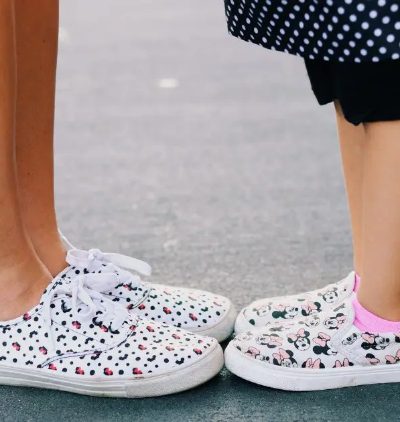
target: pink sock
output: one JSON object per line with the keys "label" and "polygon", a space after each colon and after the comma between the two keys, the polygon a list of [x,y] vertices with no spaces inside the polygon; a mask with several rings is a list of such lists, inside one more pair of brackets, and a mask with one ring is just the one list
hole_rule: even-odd
{"label": "pink sock", "polygon": [[355,273],[354,289],[352,290],[355,292],[357,292],[360,286],[361,279],[358,273]]}
{"label": "pink sock", "polygon": [[364,332],[376,333],[395,332],[400,332],[400,321],[391,321],[383,319],[370,312],[363,307],[359,302],[356,297],[353,301],[353,307],[355,312],[355,316],[354,325],[360,330]]}

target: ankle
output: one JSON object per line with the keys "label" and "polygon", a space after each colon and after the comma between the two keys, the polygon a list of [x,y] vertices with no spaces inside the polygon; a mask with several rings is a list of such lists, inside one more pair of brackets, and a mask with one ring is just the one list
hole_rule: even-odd
{"label": "ankle", "polygon": [[66,250],[62,240],[57,230],[46,230],[40,229],[38,230],[30,230],[29,235],[34,248],[38,256],[53,277],[57,275],[67,267],[66,258]]}
{"label": "ankle", "polygon": [[370,289],[368,285],[363,280],[360,284],[358,291],[356,293],[357,299],[362,306],[370,312],[375,315],[386,320],[393,321],[400,321],[400,292],[393,291],[390,293],[384,289],[375,289],[377,288]]}
{"label": "ankle", "polygon": [[16,259],[12,266],[4,266],[0,264],[0,321],[10,320],[19,316],[28,311],[38,303],[44,290],[52,279],[51,275],[34,254],[14,258]]}

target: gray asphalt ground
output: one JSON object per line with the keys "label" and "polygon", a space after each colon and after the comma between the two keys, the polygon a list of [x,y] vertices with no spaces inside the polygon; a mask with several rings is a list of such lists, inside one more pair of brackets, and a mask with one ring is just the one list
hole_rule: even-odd
{"label": "gray asphalt ground", "polygon": [[[99,247],[106,251],[118,251],[148,260],[154,266],[154,281],[209,289],[230,296],[239,308],[255,298],[319,287],[343,277],[351,268],[351,243],[332,107],[317,107],[301,60],[246,44],[227,35],[222,0],[68,0],[62,2],[56,138],[58,207],[61,226],[72,241],[83,247]],[[42,390],[0,387],[0,421],[7,421],[246,421],[398,421],[400,385],[362,387],[314,393],[287,393],[259,387],[241,380],[223,370],[219,376],[204,386],[175,396],[142,400],[102,399]]]}

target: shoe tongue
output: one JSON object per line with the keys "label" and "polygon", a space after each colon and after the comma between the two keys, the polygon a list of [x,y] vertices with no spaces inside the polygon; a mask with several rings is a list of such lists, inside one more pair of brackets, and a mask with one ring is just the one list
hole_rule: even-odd
{"label": "shoe tongue", "polygon": [[315,316],[318,321],[322,322],[326,329],[335,331],[340,330],[344,327],[352,324],[354,320],[354,311],[352,303],[354,295],[352,294],[340,301],[338,305],[330,309],[328,309]]}
{"label": "shoe tongue", "polygon": [[71,265],[64,270],[59,276],[62,274],[62,277],[66,280],[64,281],[68,283],[76,277],[80,275],[101,274],[105,276],[113,276],[115,280],[115,284],[110,289],[100,289],[99,291],[106,293],[112,293],[117,286],[122,285],[128,285],[134,287],[140,287],[144,288],[146,283],[142,281],[140,277],[124,269],[119,267],[112,263],[103,263],[99,262],[97,268],[89,270],[87,268]]}
{"label": "shoe tongue", "polygon": [[71,281],[81,273],[81,271],[71,266],[68,266],[62,271],[53,279],[56,281],[58,281],[57,285],[67,285],[71,283]]}
{"label": "shoe tongue", "polygon": [[75,278],[83,276],[88,276],[87,285],[88,287],[101,293],[113,293],[115,289],[119,285],[124,285],[128,284],[135,285],[139,284],[134,276],[131,274],[129,278],[125,277],[121,277],[119,273],[111,268],[104,267],[102,272],[89,272],[85,269],[81,269],[73,266],[69,266],[56,277],[60,279],[60,281],[57,285],[61,284],[66,285],[70,284]]}
{"label": "shoe tongue", "polygon": [[69,266],[66,268],[52,279],[49,284],[44,291],[40,300],[40,304],[42,304],[45,299],[49,294],[52,291],[57,287],[70,284],[73,276],[73,269]]}
{"label": "shoe tongue", "polygon": [[335,309],[338,313],[342,313],[343,315],[342,320],[343,318],[343,326],[353,324],[355,317],[355,312],[354,308],[353,303],[355,296],[355,295],[352,291],[352,294],[343,300],[343,302],[337,307]]}
{"label": "shoe tongue", "polygon": [[347,297],[341,301],[338,305],[332,308],[333,312],[338,313],[343,313],[347,316],[353,313],[353,307],[352,305],[353,295],[349,295],[351,296]]}

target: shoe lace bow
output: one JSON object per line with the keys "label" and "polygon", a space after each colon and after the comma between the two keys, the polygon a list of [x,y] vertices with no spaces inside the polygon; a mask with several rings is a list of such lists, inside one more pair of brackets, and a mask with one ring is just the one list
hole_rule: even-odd
{"label": "shoe lace bow", "polygon": [[[103,252],[99,249],[95,249],[83,250],[74,248],[69,250],[67,254],[66,260],[69,265],[79,268],[86,268],[88,272],[95,272],[100,271],[107,273],[111,272],[113,273],[117,272],[119,276],[119,281],[140,284],[142,281],[139,275],[146,276],[150,276],[152,270],[149,264],[141,260],[121,254],[115,253],[109,253]],[[138,274],[133,274],[129,271],[133,271]]]}
{"label": "shoe lace bow", "polygon": [[[67,296],[70,300],[70,311],[76,321],[91,321],[96,318],[102,318],[102,325],[106,325],[114,332],[119,329],[130,316],[126,308],[108,298],[99,292],[104,290],[113,283],[116,274],[108,273],[91,273],[76,276],[68,283],[61,283],[53,288],[48,294],[43,303],[44,313],[44,318],[50,328],[52,324],[52,304],[57,297]],[[53,346],[55,346],[55,341],[51,334],[52,329],[49,332]]]}

